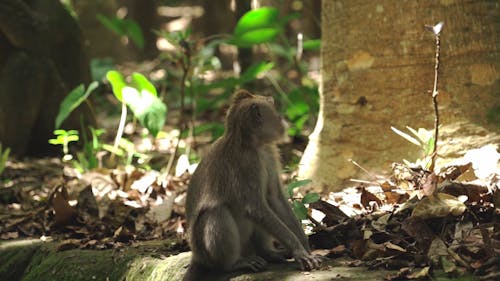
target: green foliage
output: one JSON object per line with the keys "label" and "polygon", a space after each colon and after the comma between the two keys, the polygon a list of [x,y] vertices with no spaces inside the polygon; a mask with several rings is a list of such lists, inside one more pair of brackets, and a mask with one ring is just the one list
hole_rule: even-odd
{"label": "green foliage", "polygon": [[[135,145],[130,141],[126,139],[120,139],[118,147],[113,146],[108,144],[103,144],[102,149],[107,151],[115,155],[116,155],[124,160],[123,164],[127,166],[132,164],[135,158],[140,165],[144,163],[150,158],[147,154],[140,153],[135,149]],[[143,166],[143,168],[148,168],[147,166]]]}
{"label": "green foliage", "polygon": [[306,185],[312,182],[309,178],[305,180],[301,180],[297,181],[291,183],[286,186],[286,194],[288,198],[292,199],[292,209],[298,219],[302,220],[307,218],[308,213],[307,208],[305,204],[313,203],[319,200],[320,198],[319,194],[313,192],[307,194],[301,199],[297,199],[293,198],[294,190],[298,188]]}
{"label": "green foliage", "polygon": [[279,19],[279,11],[275,8],[265,7],[248,12],[242,16],[236,25],[233,34],[233,36],[229,42],[239,47],[250,47],[256,44],[272,42],[281,31],[281,25]]}
{"label": "green foliage", "polygon": [[6,163],[8,159],[10,152],[10,148],[7,147],[4,149],[3,150],[2,143],[0,143],[0,175],[2,174],[6,166]]}
{"label": "green foliage", "polygon": [[157,92],[155,87],[146,77],[139,73],[132,73],[132,83],[128,85],[120,72],[112,70],[108,72],[106,76],[112,87],[115,97],[120,101],[125,103],[132,111],[143,127],[144,126],[151,134],[156,137],[159,131],[162,129],[166,119],[167,107],[157,96]]}
{"label": "green foliage", "polygon": [[83,84],[81,84],[75,88],[64,98],[62,102],[57,116],[55,120],[55,128],[58,129],[64,120],[69,116],[72,111],[78,107],[81,103],[85,101],[88,97],[98,86],[98,82],[95,81],[90,84],[86,90],[85,89]]}
{"label": "green foliage", "polygon": [[141,29],[137,22],[133,20],[129,19],[122,19],[115,17],[109,18],[99,13],[96,17],[106,28],[120,36],[125,36],[131,39],[134,44],[141,49],[143,49],[145,42],[143,34]]}
{"label": "green foliage", "polygon": [[[427,170],[431,164],[431,160],[434,149],[434,135],[432,131],[423,128],[419,128],[418,131],[408,126],[406,128],[410,131],[411,135],[401,131],[391,126],[391,130],[406,140],[415,145],[421,148],[424,155],[422,159],[416,159],[415,165],[419,166]],[[403,161],[409,166],[415,166],[406,160]]]}
{"label": "green foliage", "polygon": [[69,130],[67,131],[62,129],[58,129],[53,132],[56,137],[56,138],[51,139],[50,138],[49,143],[55,145],[61,145],[63,150],[64,155],[63,156],[63,161],[69,161],[73,159],[73,157],[69,152],[69,143],[72,142],[76,142],[79,140],[79,136],[78,131],[74,130]]}
{"label": "green foliage", "polygon": [[73,165],[81,172],[88,171],[98,167],[97,153],[102,150],[102,145],[99,140],[99,137],[104,133],[104,129],[96,129],[90,126],[89,130],[91,133],[92,140],[90,142],[87,138],[84,133],[83,136],[84,143],[82,152],[77,152],[77,160],[73,161]]}
{"label": "green foliage", "polygon": [[105,79],[107,72],[115,68],[116,68],[115,64],[112,58],[92,58],[90,62],[91,73],[93,81],[102,81]]}
{"label": "green foliage", "polygon": [[313,39],[311,40],[306,40],[303,42],[303,46],[302,46],[304,50],[315,51],[319,51],[321,46],[321,40],[319,39]]}

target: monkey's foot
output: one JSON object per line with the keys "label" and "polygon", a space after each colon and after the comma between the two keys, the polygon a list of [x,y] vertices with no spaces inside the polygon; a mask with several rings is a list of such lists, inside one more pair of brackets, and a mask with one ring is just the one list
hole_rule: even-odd
{"label": "monkey's foot", "polygon": [[268,264],[266,260],[261,257],[257,256],[251,256],[249,257],[241,258],[232,266],[232,270],[249,269],[255,272],[261,271],[266,268],[267,264]]}
{"label": "monkey's foot", "polygon": [[316,255],[306,254],[308,255],[304,255],[296,257],[295,256],[295,260],[299,265],[302,271],[303,270],[309,271],[319,267],[324,259],[323,257]]}

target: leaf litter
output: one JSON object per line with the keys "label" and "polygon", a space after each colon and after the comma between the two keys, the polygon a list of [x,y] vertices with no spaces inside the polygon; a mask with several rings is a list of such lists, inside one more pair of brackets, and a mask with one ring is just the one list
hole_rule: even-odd
{"label": "leaf litter", "polygon": [[[312,227],[310,242],[317,253],[330,258],[351,257],[349,265],[399,270],[396,274],[386,277],[387,280],[424,279],[441,274],[458,277],[473,273],[482,280],[497,280],[500,276],[500,229],[499,225],[500,195],[500,175],[497,171],[482,179],[476,178],[472,163],[447,166],[437,173],[394,163],[391,178],[382,178],[373,183],[360,183],[356,186],[325,196],[320,200],[309,204],[309,217]],[[76,249],[105,249],[122,247],[138,241],[174,239],[173,252],[188,251],[185,234],[185,197],[191,169],[183,168],[187,172],[166,176],[154,170],[148,171],[132,167],[116,169],[98,169],[82,174],[63,164],[57,159],[38,159],[27,161],[11,161],[2,176],[0,183],[0,239],[5,240],[27,237],[38,237],[43,240],[59,240],[59,250]]]}

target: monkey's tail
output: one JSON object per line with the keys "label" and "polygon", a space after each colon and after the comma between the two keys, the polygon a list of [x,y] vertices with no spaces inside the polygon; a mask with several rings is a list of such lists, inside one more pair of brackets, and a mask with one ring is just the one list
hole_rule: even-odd
{"label": "monkey's tail", "polygon": [[205,275],[207,271],[204,267],[204,266],[192,260],[184,276],[183,281],[200,281],[204,280]]}

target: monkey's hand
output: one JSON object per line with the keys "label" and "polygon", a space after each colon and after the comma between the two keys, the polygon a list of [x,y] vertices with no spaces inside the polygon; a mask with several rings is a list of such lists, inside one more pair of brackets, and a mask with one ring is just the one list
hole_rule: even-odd
{"label": "monkey's hand", "polygon": [[317,255],[313,255],[303,250],[293,254],[295,260],[299,265],[301,270],[304,270],[309,271],[317,268],[320,266],[323,259],[322,257]]}
{"label": "monkey's hand", "polygon": [[257,256],[249,256],[251,257],[242,258],[235,263],[232,267],[231,270],[247,269],[253,270],[251,271],[257,272],[261,271],[265,269],[267,265],[267,261],[261,257]]}

